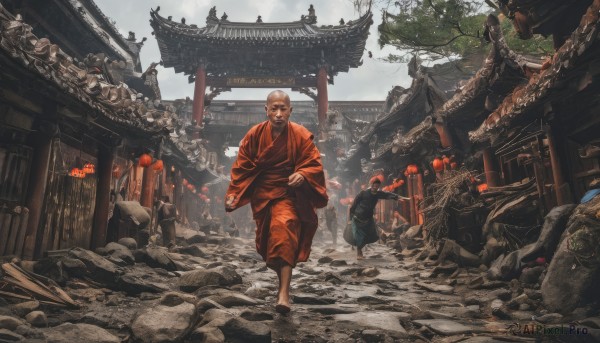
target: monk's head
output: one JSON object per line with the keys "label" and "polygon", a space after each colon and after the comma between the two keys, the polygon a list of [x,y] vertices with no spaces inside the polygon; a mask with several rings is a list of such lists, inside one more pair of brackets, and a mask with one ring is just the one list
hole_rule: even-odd
{"label": "monk's head", "polygon": [[286,126],[289,120],[292,110],[290,99],[288,95],[284,92],[280,90],[276,90],[268,94],[267,101],[265,108],[268,119],[271,124],[272,128],[276,131],[282,131]]}

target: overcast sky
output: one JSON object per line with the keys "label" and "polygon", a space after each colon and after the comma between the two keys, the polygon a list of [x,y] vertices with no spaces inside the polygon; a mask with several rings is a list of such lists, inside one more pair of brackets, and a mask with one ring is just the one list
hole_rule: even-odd
{"label": "overcast sky", "polygon": [[[342,17],[346,22],[357,18],[361,15],[356,12],[350,0],[192,0],[95,0],[100,9],[110,18],[114,20],[122,35],[127,38],[129,30],[135,32],[139,41],[143,36],[148,38],[141,52],[142,69],[144,69],[152,62],[161,61],[156,39],[151,35],[152,29],[149,23],[151,8],[161,7],[160,13],[163,17],[172,16],[175,21],[185,16],[187,24],[195,24],[203,28],[210,8],[216,6],[218,18],[226,11],[229,21],[254,22],[259,14],[265,22],[286,22],[299,20],[302,14],[307,14],[310,4],[314,5],[318,20],[317,25],[336,25]],[[381,22],[381,8],[372,8],[374,23],[371,27],[364,54],[362,66],[337,75],[334,80],[335,84],[328,87],[329,100],[384,100],[389,90],[396,85],[408,87],[411,81],[404,64],[390,64],[377,59],[395,51],[388,47],[381,51],[377,43],[377,27]],[[193,96],[193,84],[189,84],[186,77],[181,74],[175,74],[172,68],[166,69],[159,66],[159,81],[163,98],[167,100]],[[232,89],[232,92],[225,92],[218,96],[216,100],[256,100],[264,98],[268,89]],[[293,100],[310,100],[307,96],[295,92],[290,94]],[[368,58],[367,51],[373,52],[373,58]]]}

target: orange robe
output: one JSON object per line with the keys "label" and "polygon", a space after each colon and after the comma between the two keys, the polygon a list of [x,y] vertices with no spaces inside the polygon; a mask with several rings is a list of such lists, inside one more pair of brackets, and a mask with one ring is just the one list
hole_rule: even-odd
{"label": "orange robe", "polygon": [[[315,209],[325,207],[328,200],[325,184],[325,180],[319,152],[312,140],[314,136],[301,125],[289,122],[287,128],[273,141],[271,131],[271,124],[267,120],[251,128],[240,144],[237,158],[232,167],[230,184],[226,196],[233,196],[234,200],[231,207],[228,211],[232,211],[250,202],[256,226],[256,249],[270,267],[275,269],[282,260],[294,267],[297,262],[305,262],[309,258],[312,241],[318,225]],[[306,180],[299,188],[292,188],[287,185],[289,176],[296,172],[300,173]]]}

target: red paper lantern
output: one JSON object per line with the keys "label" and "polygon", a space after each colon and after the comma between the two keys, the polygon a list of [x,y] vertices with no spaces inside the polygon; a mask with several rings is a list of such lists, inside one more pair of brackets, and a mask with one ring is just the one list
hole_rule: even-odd
{"label": "red paper lantern", "polygon": [[142,154],[139,158],[139,166],[144,167],[144,168],[150,166],[152,162],[152,157],[148,154]]}
{"label": "red paper lantern", "polygon": [[418,173],[418,169],[417,165],[412,164],[407,166],[406,173],[409,175],[414,175]]}
{"label": "red paper lantern", "polygon": [[457,169],[458,165],[456,162],[451,162],[450,165],[451,169],[453,170]]}
{"label": "red paper lantern", "polygon": [[477,186],[477,191],[478,189],[479,193],[482,193],[488,190],[488,186],[485,182],[484,184],[481,184]]}
{"label": "red paper lantern", "polygon": [[449,165],[450,163],[450,158],[449,158],[445,156],[443,158],[443,164],[445,165]]}
{"label": "red paper lantern", "polygon": [[201,189],[201,191],[203,194],[207,194],[209,192],[209,188],[207,186],[203,186]]}
{"label": "red paper lantern", "polygon": [[153,165],[152,167],[154,171],[161,172],[163,171],[164,167],[163,161],[161,160],[157,160]]}
{"label": "red paper lantern", "polygon": [[438,158],[436,158],[432,161],[432,165],[435,172],[441,172],[444,168],[444,164],[442,160]]}
{"label": "red paper lantern", "polygon": [[86,163],[83,168],[83,172],[87,174],[94,174],[95,172],[95,168],[94,164],[90,163]]}

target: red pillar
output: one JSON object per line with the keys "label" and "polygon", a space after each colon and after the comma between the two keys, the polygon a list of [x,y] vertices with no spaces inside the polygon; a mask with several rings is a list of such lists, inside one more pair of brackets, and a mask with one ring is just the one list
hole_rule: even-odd
{"label": "red pillar", "polygon": [[206,86],[206,69],[202,63],[196,70],[195,87],[194,91],[193,108],[193,118],[195,121],[197,126],[202,126],[204,107],[204,102]]}
{"label": "red pillar", "polygon": [[319,70],[317,74],[317,98],[319,130],[324,131],[327,118],[328,103],[327,86],[328,81],[326,67],[322,66]]}
{"label": "red pillar", "polygon": [[447,148],[452,146],[453,145],[451,136],[450,135],[447,128],[444,124],[436,122],[434,126],[440,138],[440,142],[443,148]]}
{"label": "red pillar", "polygon": [[34,148],[34,158],[32,159],[31,170],[28,193],[26,201],[26,206],[29,210],[29,217],[27,225],[26,234],[23,251],[23,258],[30,260],[36,258],[36,244],[38,229],[41,221],[47,182],[47,176],[52,148],[52,138],[42,133],[38,133],[32,144]]}
{"label": "red pillar", "polygon": [[410,224],[412,225],[416,225],[417,221],[417,219],[415,209],[415,201],[414,192],[415,194],[413,175],[408,174],[407,178],[408,194],[409,199],[410,217]]}
{"label": "red pillar", "polygon": [[484,170],[486,178],[486,182],[489,187],[496,187],[500,185],[499,174],[495,167],[495,157],[490,147],[488,147],[483,150],[483,156]]}
{"label": "red pillar", "polygon": [[151,166],[144,168],[142,184],[142,188],[140,202],[141,206],[152,208],[153,204],[153,197],[155,182],[155,173]]}
{"label": "red pillar", "polygon": [[104,246],[106,244],[110,198],[110,192],[112,177],[112,168],[114,160],[114,153],[112,149],[100,148],[98,155],[98,165],[96,169],[98,180],[96,192],[96,198],[92,234],[91,248],[93,249]]}

